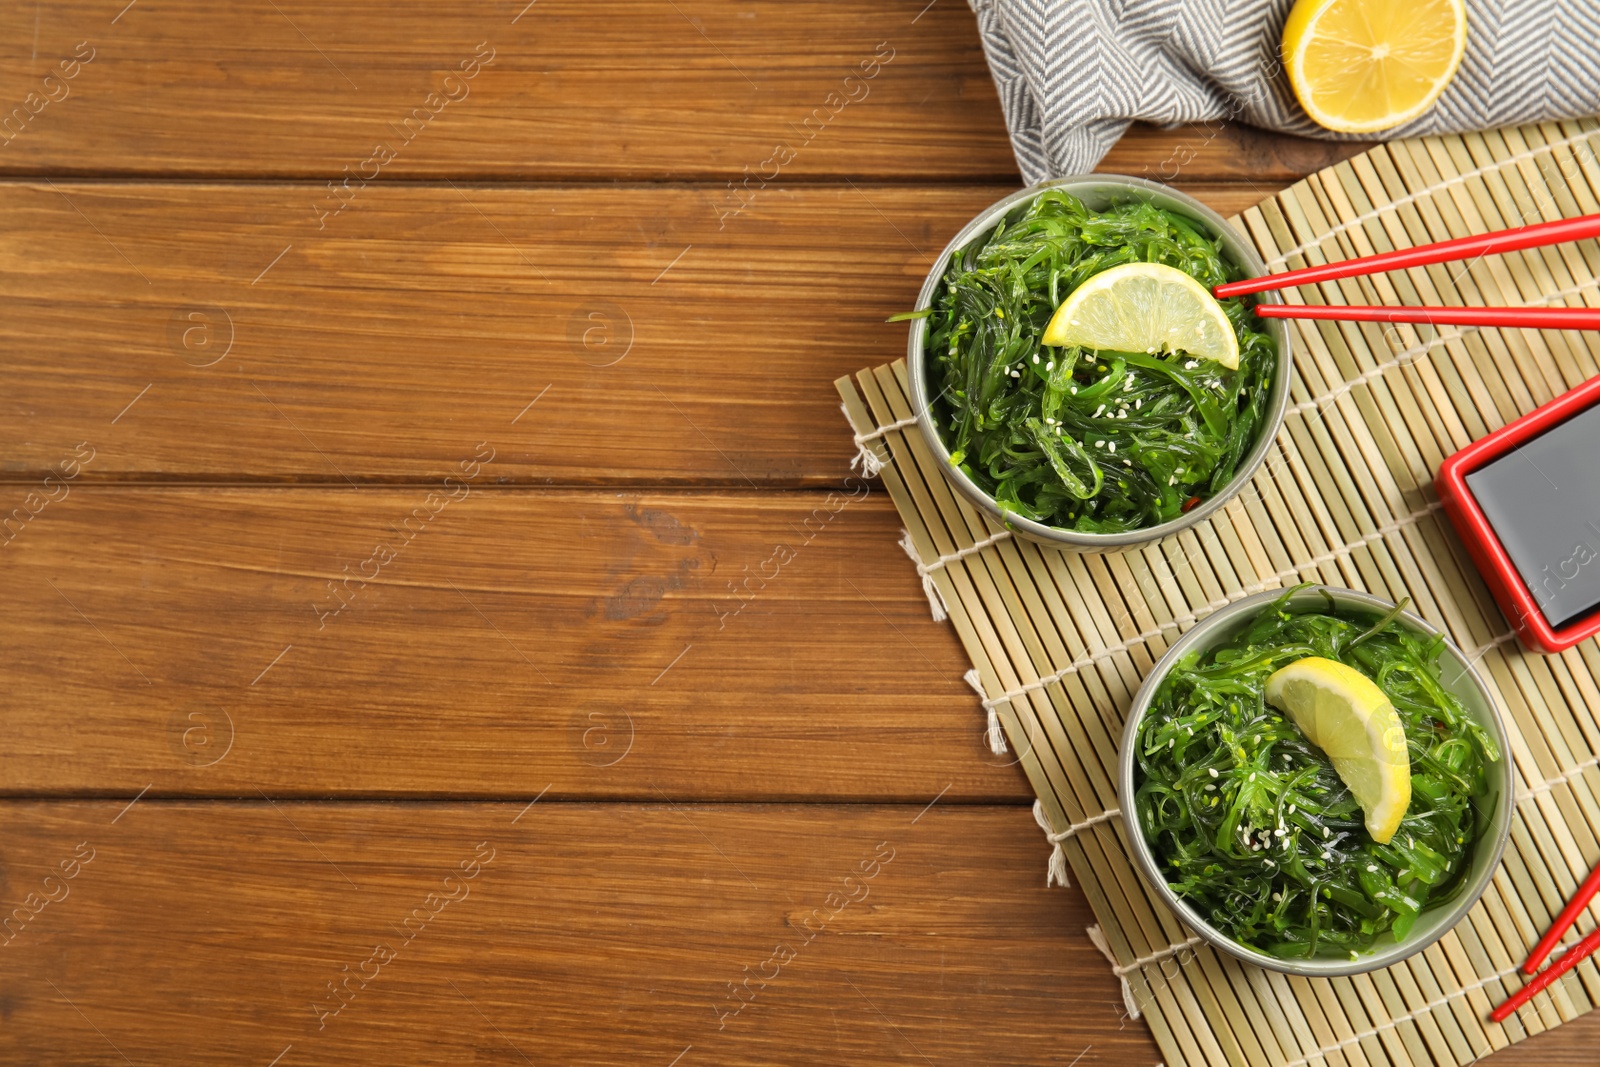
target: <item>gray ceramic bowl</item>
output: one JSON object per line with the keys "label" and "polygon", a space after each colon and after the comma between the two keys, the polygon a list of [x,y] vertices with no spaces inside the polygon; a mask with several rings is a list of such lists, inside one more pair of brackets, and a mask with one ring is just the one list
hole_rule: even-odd
{"label": "gray ceramic bowl", "polygon": [[[949,451],[938,434],[929,405],[928,371],[924,363],[925,318],[912,320],[906,357],[919,430],[940,462],[941,470],[958,492],[1005,527],[1040,542],[1089,551],[1112,551],[1157,541],[1206,520],[1249,482],[1269,451],[1283,421],[1288,402],[1292,360],[1288,328],[1285,320],[1262,320],[1262,326],[1276,344],[1278,361],[1267,417],[1257,441],[1224,491],[1163,525],[1111,534],[1082,533],[1050,526],[1005,511],[950,460]],[[954,252],[988,235],[1002,218],[1049,188],[1063,189],[1082,200],[1090,209],[1101,210],[1116,204],[1142,200],[1195,219],[1221,240],[1225,253],[1251,277],[1267,273],[1263,262],[1244,238],[1217,213],[1185,194],[1155,182],[1115,174],[1095,174],[1048,181],[1014,193],[985,209],[956,235],[937,258],[924,283],[916,304],[918,311],[929,306]],[[1276,292],[1260,295],[1260,302],[1279,303]]]}
{"label": "gray ceramic bowl", "polygon": [[[1427,948],[1457,924],[1477,902],[1493,877],[1509,837],[1514,804],[1512,774],[1505,731],[1491,694],[1460,650],[1447,639],[1439,660],[1442,683],[1498,744],[1502,758],[1490,768],[1488,793],[1479,806],[1490,814],[1473,848],[1464,890],[1442,904],[1425,909],[1405,938],[1398,940],[1386,933],[1373,948],[1356,959],[1281,960],[1261,953],[1224,936],[1174,893],[1167,882],[1134,814],[1134,744],[1138,727],[1158,687],[1175,662],[1192,652],[1204,653],[1234,637],[1284,591],[1271,590],[1239,601],[1212,613],[1181,637],[1153,668],[1137,694],[1128,717],[1120,752],[1119,802],[1134,863],[1157,894],[1191,928],[1214,947],[1247,962],[1284,973],[1324,977],[1357,974],[1384,968]],[[1394,608],[1393,602],[1352,590],[1314,586],[1297,593],[1289,602],[1291,610],[1327,610],[1330,597],[1334,607],[1382,614]],[[1407,611],[1399,617],[1411,629],[1432,638],[1439,631]]]}

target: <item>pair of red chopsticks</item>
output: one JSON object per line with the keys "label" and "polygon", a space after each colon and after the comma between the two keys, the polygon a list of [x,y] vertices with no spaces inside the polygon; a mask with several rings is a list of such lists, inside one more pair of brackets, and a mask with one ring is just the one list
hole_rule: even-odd
{"label": "pair of red chopsticks", "polygon": [[[1526,1003],[1600,948],[1600,927],[1572,947],[1553,964],[1491,1012],[1490,1018],[1495,1022],[1502,1022]],[[1578,917],[1600,891],[1600,865],[1597,865],[1534,948],[1522,969],[1527,975],[1534,975],[1559,940],[1575,923]]]}
{"label": "pair of red chopsticks", "polygon": [[[1509,229],[1484,235],[1463,238],[1220,285],[1213,289],[1214,296],[1223,298],[1527,249],[1568,241],[1600,236],[1600,214]],[[1261,304],[1255,310],[1260,317],[1565,329],[1600,329],[1600,308],[1405,307]]]}

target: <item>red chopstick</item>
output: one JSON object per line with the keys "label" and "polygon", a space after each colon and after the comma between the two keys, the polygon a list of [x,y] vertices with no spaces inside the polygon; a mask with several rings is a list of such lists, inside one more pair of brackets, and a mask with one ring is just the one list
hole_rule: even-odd
{"label": "red chopstick", "polygon": [[1259,304],[1254,309],[1257,315],[1264,318],[1336,320],[1535,328],[1542,329],[1600,329],[1600,308],[1443,307]]}
{"label": "red chopstick", "polygon": [[1600,929],[1596,929],[1581,940],[1547,968],[1490,1013],[1490,1018],[1496,1023],[1502,1022],[1513,1013],[1583,960],[1600,949]]}
{"label": "red chopstick", "polygon": [[1520,227],[1311,267],[1220,285],[1213,289],[1214,296],[1222,298],[1475,257],[1509,252],[1591,237],[1600,236],[1600,215],[1590,215]]}
{"label": "red chopstick", "polygon": [[1522,968],[1526,974],[1533,975],[1565,933],[1573,926],[1578,917],[1600,891],[1600,865],[1597,865],[1583,883],[1534,948]]}

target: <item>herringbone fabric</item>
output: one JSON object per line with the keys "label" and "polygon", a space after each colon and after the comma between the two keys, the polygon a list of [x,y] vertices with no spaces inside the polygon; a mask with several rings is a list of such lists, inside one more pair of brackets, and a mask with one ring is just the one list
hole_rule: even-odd
{"label": "herringbone fabric", "polygon": [[[1371,139],[1371,135],[1337,135],[1312,123],[1295,101],[1278,53],[1282,27],[1293,0],[971,0],[1020,168],[1028,182],[1090,171],[1134,119],[1161,124],[1237,121],[1284,132],[1329,139]],[[1600,0],[1468,0],[1468,47],[1460,70],[1437,104],[1419,119],[1382,135],[1387,138],[1458,132],[1600,113]]]}

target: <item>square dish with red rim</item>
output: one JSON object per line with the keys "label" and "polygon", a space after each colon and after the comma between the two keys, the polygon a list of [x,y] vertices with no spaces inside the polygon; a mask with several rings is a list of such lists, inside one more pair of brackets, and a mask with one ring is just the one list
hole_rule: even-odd
{"label": "square dish with red rim", "polygon": [[1498,604],[1526,646],[1547,653],[1560,652],[1600,632],[1600,379],[1599,375],[1447,458],[1434,481],[1444,508]]}

